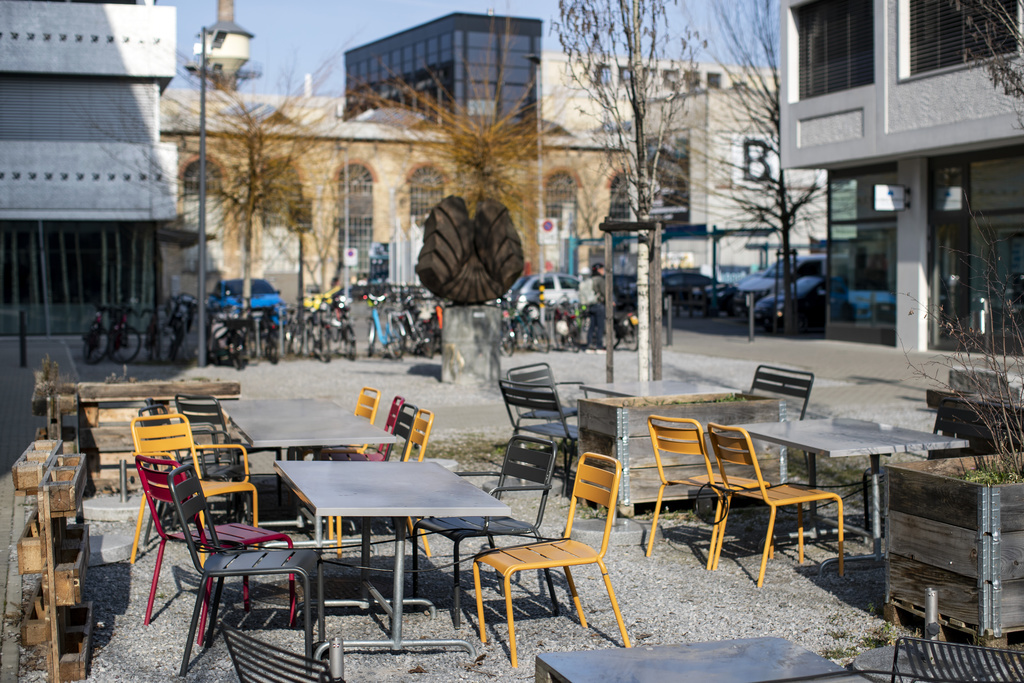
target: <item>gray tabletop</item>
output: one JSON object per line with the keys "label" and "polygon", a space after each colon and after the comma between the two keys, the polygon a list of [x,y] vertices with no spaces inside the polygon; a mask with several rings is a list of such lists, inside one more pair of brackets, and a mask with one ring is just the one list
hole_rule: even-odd
{"label": "gray tabletop", "polygon": [[736,390],[712,384],[672,380],[642,382],[621,382],[587,385],[581,387],[585,392],[602,394],[614,397],[629,397],[668,396],[694,394],[721,393],[731,393]]}
{"label": "gray tabletop", "polygon": [[752,423],[738,425],[746,430],[752,438],[823,455],[827,457],[838,457],[860,455],[885,455],[893,453],[968,447],[967,440],[866,421],[843,418],[828,418],[788,422]]}
{"label": "gray tabletop", "polygon": [[[589,683],[593,681],[628,681],[632,683],[661,683],[674,680],[711,681],[718,683],[746,683],[776,679],[821,676],[821,680],[841,680],[835,676],[845,671],[842,667],[784,639],[765,637],[656,647],[610,648],[589,651],[545,653],[536,657],[536,681],[565,681],[571,683]],[[864,680],[851,673],[850,678]]]}
{"label": "gray tabletop", "polygon": [[270,399],[266,400],[242,400],[228,406],[229,417],[253,448],[278,448],[395,443],[397,438],[330,401],[315,399]]}
{"label": "gray tabletop", "polygon": [[274,467],[285,481],[317,516],[369,517],[440,516],[506,516],[511,513],[508,506],[437,463],[421,462],[277,461]]}

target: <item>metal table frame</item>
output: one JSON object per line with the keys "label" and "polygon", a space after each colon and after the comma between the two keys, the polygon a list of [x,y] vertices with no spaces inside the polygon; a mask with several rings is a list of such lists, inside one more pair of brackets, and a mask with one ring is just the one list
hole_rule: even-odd
{"label": "metal table frame", "polygon": [[[506,516],[511,512],[507,505],[436,463],[278,461],[274,468],[315,516],[315,543],[323,545],[320,518],[342,516],[363,518],[361,583],[364,593],[364,600],[323,600],[325,606],[355,606],[368,609],[374,600],[390,618],[390,640],[344,640],[346,648],[386,648],[396,651],[416,647],[461,647],[476,658],[477,652],[472,643],[462,639],[404,639],[402,625],[403,607],[407,604],[429,608],[432,619],[437,610],[429,600],[404,597],[406,518],[430,516]],[[391,517],[395,526],[393,593],[390,603],[369,581],[370,525],[367,520],[378,517]]]}
{"label": "metal table frame", "polygon": [[[788,422],[739,424],[750,434],[751,438],[805,451],[808,455],[809,485],[816,486],[816,455],[830,457],[869,456],[870,462],[872,495],[871,514],[872,529],[868,532],[852,525],[844,525],[852,531],[862,532],[873,539],[873,554],[845,557],[844,562],[870,560],[880,563],[884,558],[882,544],[880,488],[880,456],[904,452],[961,448],[969,446],[967,440],[861,420],[842,418],[826,418]],[[819,565],[819,572],[838,558],[832,558]]]}

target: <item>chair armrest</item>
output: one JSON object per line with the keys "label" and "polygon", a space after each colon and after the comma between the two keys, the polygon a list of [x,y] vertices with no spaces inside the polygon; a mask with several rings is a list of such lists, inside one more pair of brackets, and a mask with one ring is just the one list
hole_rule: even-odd
{"label": "chair armrest", "polygon": [[510,492],[514,491],[518,492],[533,491],[546,491],[552,488],[550,484],[546,485],[525,485],[501,486],[495,487],[487,492],[492,495],[498,492]]}
{"label": "chair armrest", "polygon": [[561,381],[555,382],[555,386],[566,385],[579,385],[581,386],[585,383],[582,381]]}
{"label": "chair armrest", "polygon": [[200,444],[196,444],[195,447],[197,451],[206,450],[213,450],[236,449],[241,451],[242,460],[245,473],[247,477],[249,473],[249,466],[247,452],[244,446],[240,444],[228,443],[230,444],[212,444],[206,445]]}
{"label": "chair armrest", "polygon": [[453,472],[457,475],[462,477],[481,476],[492,476],[497,477],[501,476],[501,472],[497,471],[492,472],[478,471],[463,472]]}

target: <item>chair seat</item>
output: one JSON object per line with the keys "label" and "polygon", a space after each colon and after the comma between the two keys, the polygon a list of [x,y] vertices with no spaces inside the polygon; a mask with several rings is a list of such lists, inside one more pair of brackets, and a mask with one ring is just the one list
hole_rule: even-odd
{"label": "chair seat", "polygon": [[759,490],[751,491],[738,491],[737,495],[755,498],[759,500],[765,500],[771,504],[795,504],[835,499],[839,497],[836,493],[793,484],[778,484],[766,489],[766,499],[763,498]]}
{"label": "chair seat", "polygon": [[[710,485],[724,489],[724,485],[721,481],[711,482],[707,474],[698,475],[682,480],[669,481],[669,484],[684,484],[698,487]],[[731,476],[729,480],[729,488],[736,491],[748,490],[759,491],[757,479],[755,479]],[[771,486],[770,482],[765,482],[766,488]]]}
{"label": "chair seat", "polygon": [[[559,412],[551,410],[531,410],[520,414],[520,420],[524,419],[547,420],[556,420],[560,418]],[[574,407],[562,407],[562,414],[566,418],[576,417],[578,414],[578,408]]]}
{"label": "chair seat", "polygon": [[362,452],[355,450],[333,449],[323,449],[320,454],[320,459],[326,461],[363,461],[380,462],[384,461],[384,455],[376,451],[371,451]]}
{"label": "chair seat", "polygon": [[489,518],[479,517],[452,517],[450,518],[425,518],[419,521],[416,526],[422,529],[441,534],[452,540],[483,536],[490,534],[497,535],[516,535],[533,533],[534,525],[509,517],[493,517]]}
{"label": "chair seat", "polygon": [[287,534],[279,532],[274,532],[244,524],[235,523],[217,524],[216,529],[219,540],[225,544],[250,546],[255,544],[278,541],[287,542],[291,547],[291,540]]}
{"label": "chair seat", "polygon": [[577,425],[564,425],[560,422],[547,423],[531,425],[520,425],[518,431],[532,433],[556,439],[565,439],[568,431],[568,438],[574,440],[578,440],[578,429]]}
{"label": "chair seat", "polygon": [[532,544],[527,546],[513,547],[496,552],[485,552],[478,555],[478,562],[488,564],[504,575],[512,571],[552,568],[594,563],[600,559],[599,554],[588,545],[571,539],[563,539],[556,541]]}
{"label": "chair seat", "polygon": [[220,552],[209,555],[203,567],[204,574],[209,577],[228,576],[272,574],[302,572],[309,576],[316,575],[320,555],[316,551],[309,549],[254,550],[247,549],[236,552]]}

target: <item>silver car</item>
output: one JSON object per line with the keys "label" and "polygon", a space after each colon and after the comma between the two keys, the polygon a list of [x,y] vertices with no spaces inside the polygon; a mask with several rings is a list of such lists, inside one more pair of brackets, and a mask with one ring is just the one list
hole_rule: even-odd
{"label": "silver car", "polygon": [[575,276],[562,273],[547,273],[521,276],[512,286],[506,295],[515,305],[519,310],[529,306],[539,307],[541,285],[544,286],[545,305],[549,305],[565,301],[572,303],[578,303],[579,279]]}

